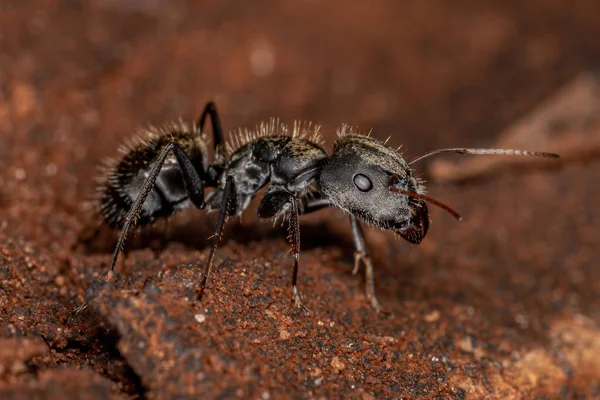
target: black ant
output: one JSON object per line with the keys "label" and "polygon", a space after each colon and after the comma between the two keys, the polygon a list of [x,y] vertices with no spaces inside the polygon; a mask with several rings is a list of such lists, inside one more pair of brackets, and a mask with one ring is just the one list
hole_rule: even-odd
{"label": "black ant", "polygon": [[[258,207],[258,216],[262,218],[286,217],[289,224],[289,238],[293,254],[292,294],[295,306],[303,308],[297,287],[300,247],[299,216],[330,206],[345,211],[349,216],[355,250],[354,274],[363,263],[366,270],[366,295],[375,311],[381,310],[374,288],[374,268],[367,250],[359,220],[371,225],[392,231],[414,245],[420,243],[429,231],[428,203],[441,207],[459,220],[459,215],[449,207],[425,195],[425,186],[414,176],[410,166],[426,157],[445,152],[465,154],[499,154],[557,158],[556,154],[517,150],[452,148],[435,150],[408,162],[396,151],[380,141],[344,125],[340,128],[331,156],[321,147],[320,126],[296,122],[291,129],[275,120],[260,124],[255,130],[240,130],[231,141],[225,144],[219,117],[213,102],[209,102],[195,125],[173,124],[163,129],[150,129],[146,139],[131,142],[124,150],[124,157],[110,164],[100,188],[100,201],[105,224],[121,230],[109,270],[103,276],[112,274],[129,229],[136,223],[146,225],[193,204],[196,208],[220,211],[209,256],[198,290],[198,298],[202,296],[228,216],[240,216],[259,190],[270,183]],[[208,116],[212,122],[214,162],[208,163],[208,141],[203,129]],[[205,188],[214,188],[204,199]]]}

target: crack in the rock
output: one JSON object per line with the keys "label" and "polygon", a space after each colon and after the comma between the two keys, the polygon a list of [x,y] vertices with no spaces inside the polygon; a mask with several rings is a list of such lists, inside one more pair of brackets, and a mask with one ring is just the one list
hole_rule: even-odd
{"label": "crack in the rock", "polygon": [[99,329],[95,335],[86,341],[76,340],[68,340],[66,346],[59,348],[54,347],[44,338],[42,338],[50,348],[58,353],[66,353],[71,350],[77,351],[77,358],[82,359],[91,355],[95,357],[106,357],[106,366],[92,369],[97,373],[118,384],[124,394],[133,398],[142,400],[147,398],[148,389],[143,385],[142,380],[119,350],[117,345],[120,338],[119,334],[114,330],[105,330]]}

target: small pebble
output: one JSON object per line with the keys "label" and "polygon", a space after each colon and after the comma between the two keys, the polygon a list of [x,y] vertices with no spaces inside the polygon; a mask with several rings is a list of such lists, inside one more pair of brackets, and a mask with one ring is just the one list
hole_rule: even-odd
{"label": "small pebble", "polygon": [[437,310],[435,310],[429,313],[424,316],[424,320],[427,322],[434,322],[438,320],[440,316],[440,312]]}
{"label": "small pebble", "polygon": [[197,322],[202,323],[206,320],[206,316],[204,314],[198,313],[200,314],[196,314],[194,317]]}
{"label": "small pebble", "polygon": [[344,369],[345,368],[345,364],[337,357],[334,357],[331,362],[332,367],[338,372]]}
{"label": "small pebble", "polygon": [[291,333],[288,331],[284,329],[281,329],[280,332],[280,338],[285,340],[290,338],[291,337]]}

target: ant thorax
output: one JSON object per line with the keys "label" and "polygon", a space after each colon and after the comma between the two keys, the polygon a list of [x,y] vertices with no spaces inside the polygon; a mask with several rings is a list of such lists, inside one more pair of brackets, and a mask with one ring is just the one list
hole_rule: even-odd
{"label": "ant thorax", "polygon": [[[318,138],[319,127],[308,124],[296,123],[293,128],[292,135],[268,135],[272,130],[276,129],[280,132],[288,131],[286,127],[272,123],[259,126],[255,132],[245,133],[250,141],[242,144],[231,153],[228,164],[223,172],[219,187],[207,196],[207,203],[208,209],[220,209],[222,198],[222,192],[228,178],[232,178],[235,182],[235,214],[240,215],[248,206],[251,200],[261,188],[271,183],[259,208],[259,216],[263,217],[272,209],[277,212],[281,211],[289,195],[296,196],[306,191],[310,185],[314,184],[320,170],[321,165],[328,155],[314,140]],[[276,199],[281,199],[280,205]]]}

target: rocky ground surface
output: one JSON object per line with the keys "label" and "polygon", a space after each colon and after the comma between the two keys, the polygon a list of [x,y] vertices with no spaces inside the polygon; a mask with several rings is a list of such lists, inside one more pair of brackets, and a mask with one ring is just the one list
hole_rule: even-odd
{"label": "rocky ground surface", "polygon": [[[0,9],[0,398],[222,398],[360,398],[453,399],[476,398],[600,398],[600,271],[598,267],[600,186],[598,155],[600,128],[595,78],[580,78],[600,66],[600,4],[596,0],[563,2],[546,0],[490,2],[470,1],[371,2],[315,1],[279,2],[94,0],[82,3],[64,0],[1,1]],[[376,267],[377,291],[387,314],[374,314],[364,297],[362,275],[352,276],[352,243],[346,217],[335,212],[320,212],[303,219],[300,284],[309,316],[290,306],[291,260],[283,228],[258,221],[252,206],[242,220],[230,223],[202,304],[192,301],[208,252],[215,217],[193,209],[174,218],[165,248],[161,248],[161,226],[130,241],[116,283],[95,282],[108,265],[116,237],[106,229],[91,241],[95,166],[138,128],[179,118],[194,119],[207,99],[216,99],[226,130],[253,125],[270,116],[321,122],[329,147],[341,122],[358,125],[414,157],[433,148],[452,146],[494,146],[521,142],[534,149],[565,150],[568,157],[557,163],[497,164],[491,169],[424,162],[418,166],[426,179],[433,180],[428,192],[464,214],[462,223],[433,209],[430,235],[417,247],[395,239],[391,233],[366,230]],[[576,110],[557,120],[550,104],[562,98]],[[78,315],[71,312],[86,300],[90,306]]]}

